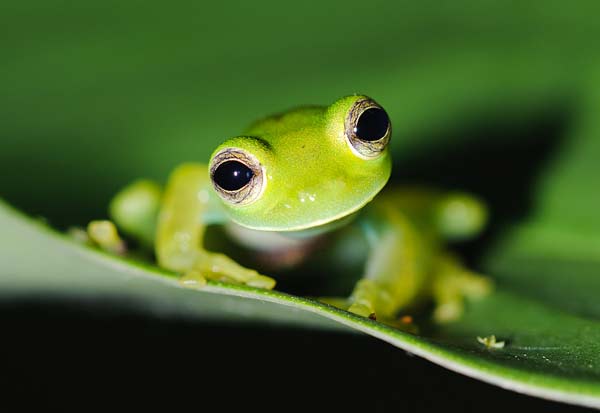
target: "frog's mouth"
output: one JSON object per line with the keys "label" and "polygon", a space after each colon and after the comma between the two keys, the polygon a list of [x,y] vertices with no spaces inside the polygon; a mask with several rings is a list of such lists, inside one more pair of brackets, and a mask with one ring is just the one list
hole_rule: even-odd
{"label": "frog's mouth", "polygon": [[391,173],[391,162],[388,155],[361,169],[360,164],[353,170],[354,166],[333,171],[320,178],[318,173],[311,169],[301,173],[296,170],[276,177],[268,182],[261,197],[252,203],[245,205],[224,204],[228,218],[239,225],[252,230],[292,233],[299,237],[312,235],[329,231],[345,224],[358,212],[374,199],[387,183]]}
{"label": "frog's mouth", "polygon": [[294,213],[285,214],[288,205],[279,206],[279,211],[274,212],[270,211],[262,213],[261,219],[254,221],[246,219],[250,216],[255,217],[254,214],[238,216],[234,213],[230,217],[232,221],[241,226],[251,230],[275,232],[282,232],[291,237],[298,238],[310,237],[334,230],[345,225],[354,220],[360,210],[364,208],[381,190],[386,185],[386,179],[376,187],[372,189],[372,193],[365,197],[361,202],[349,201],[354,203],[350,204],[339,202],[332,196],[332,203],[336,208],[325,209],[327,213],[319,214],[318,211],[312,213],[305,211],[306,215],[315,217],[311,219],[305,219],[304,214],[295,215]]}

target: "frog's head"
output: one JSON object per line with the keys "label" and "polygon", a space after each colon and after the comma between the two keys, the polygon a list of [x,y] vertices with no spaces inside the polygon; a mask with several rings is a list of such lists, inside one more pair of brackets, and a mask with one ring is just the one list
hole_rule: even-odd
{"label": "frog's head", "polygon": [[385,110],[371,98],[360,95],[341,98],[329,107],[310,107],[298,109],[260,121],[249,130],[247,135],[229,139],[217,148],[211,157],[209,168],[211,180],[230,218],[239,225],[256,230],[287,231],[311,229],[343,218],[361,209],[384,187],[391,173],[391,159],[388,147],[391,134],[391,124]]}

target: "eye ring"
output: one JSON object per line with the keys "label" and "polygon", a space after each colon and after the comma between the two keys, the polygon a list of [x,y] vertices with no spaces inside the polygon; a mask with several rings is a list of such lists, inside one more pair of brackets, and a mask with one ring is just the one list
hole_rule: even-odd
{"label": "eye ring", "polygon": [[[360,157],[366,159],[373,159],[380,156],[387,146],[391,138],[392,126],[388,116],[384,109],[372,99],[366,98],[357,101],[349,111],[345,121],[345,136],[348,143],[353,152]],[[363,122],[367,121],[367,136],[361,138],[359,128],[362,116]]]}
{"label": "eye ring", "polygon": [[[209,169],[211,181],[216,192],[224,200],[235,205],[247,205],[257,200],[262,194],[266,185],[266,175],[263,167],[260,163],[257,158],[243,150],[236,148],[226,148],[219,152],[212,158]],[[225,182],[217,183],[225,174],[229,174],[227,185]],[[244,177],[238,178],[238,172],[245,172]],[[237,180],[240,182],[232,181],[232,177]],[[230,175],[233,171],[234,175]]]}

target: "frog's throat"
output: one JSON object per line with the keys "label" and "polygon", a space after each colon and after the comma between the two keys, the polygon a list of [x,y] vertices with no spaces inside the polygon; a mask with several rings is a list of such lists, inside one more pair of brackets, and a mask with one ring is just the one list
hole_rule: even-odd
{"label": "frog's throat", "polygon": [[345,226],[354,220],[359,213],[355,212],[338,219],[325,223],[325,224],[313,226],[297,230],[292,230],[286,229],[285,231],[279,230],[265,230],[261,229],[257,230],[240,225],[236,223],[232,223],[233,226],[230,225],[230,229],[237,227],[239,231],[246,231],[249,233],[264,233],[281,234],[278,236],[291,240],[296,240],[300,242],[310,239],[317,238],[324,234]]}
{"label": "frog's throat", "polygon": [[287,227],[283,228],[275,226],[256,226],[248,225],[238,221],[232,217],[231,220],[236,224],[245,228],[258,231],[281,232],[289,233],[290,236],[316,235],[336,229],[345,225],[353,220],[361,209],[366,205],[373,200],[374,196],[361,203],[354,207],[336,215],[313,221],[300,225]]}
{"label": "frog's throat", "polygon": [[313,226],[303,229],[289,231],[285,231],[285,235],[291,238],[311,238],[316,237],[325,233],[333,231],[337,229],[345,226],[354,220],[358,214],[358,211],[345,215],[342,217],[319,225]]}

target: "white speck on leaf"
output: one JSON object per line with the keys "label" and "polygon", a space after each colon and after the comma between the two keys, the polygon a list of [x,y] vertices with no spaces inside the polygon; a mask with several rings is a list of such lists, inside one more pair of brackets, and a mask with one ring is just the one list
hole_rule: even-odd
{"label": "white speck on leaf", "polygon": [[482,344],[488,349],[500,349],[504,348],[505,344],[505,341],[497,341],[496,336],[494,335],[489,335],[491,336],[481,337],[477,336],[477,341]]}

